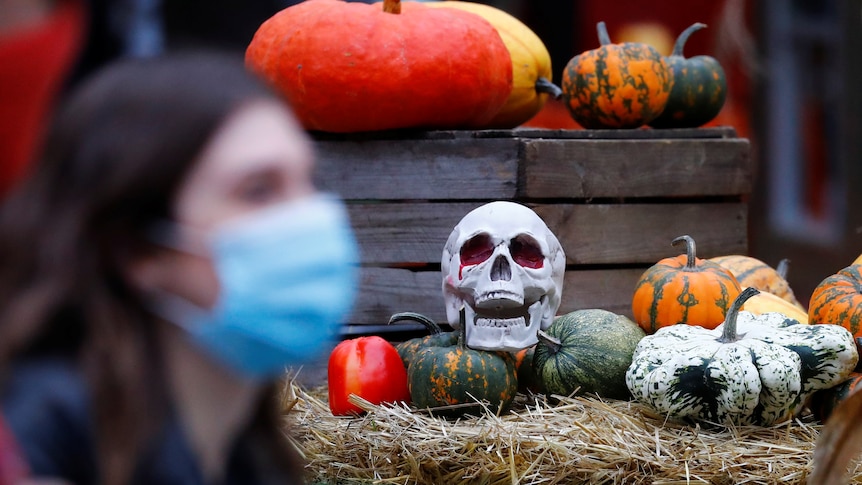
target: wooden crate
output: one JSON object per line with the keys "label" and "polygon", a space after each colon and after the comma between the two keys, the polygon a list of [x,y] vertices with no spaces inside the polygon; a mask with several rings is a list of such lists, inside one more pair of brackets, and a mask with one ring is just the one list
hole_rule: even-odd
{"label": "wooden crate", "polygon": [[446,322],[441,287],[440,257],[446,240],[459,219],[475,207],[493,200],[519,201],[533,208],[559,238],[568,259],[560,314],[580,308],[601,308],[631,316],[630,301],[636,280],[646,268],[665,257],[680,254],[684,249],[671,246],[671,239],[687,233],[696,240],[699,257],[747,253],[748,195],[753,187],[749,141],[737,138],[732,128],[674,130],[556,130],[450,131],[342,136],[320,135],[316,139],[319,160],[316,178],[319,188],[338,193],[348,201],[351,220],[361,247],[362,275],[360,294],[346,333],[378,333],[394,312],[409,311],[421,312],[440,322]]}

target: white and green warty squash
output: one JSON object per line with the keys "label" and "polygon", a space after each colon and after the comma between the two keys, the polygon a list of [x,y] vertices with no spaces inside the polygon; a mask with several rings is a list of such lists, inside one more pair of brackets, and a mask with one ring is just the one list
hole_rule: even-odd
{"label": "white and green warty squash", "polygon": [[753,288],[746,288],[733,303],[723,324],[712,330],[690,325],[675,325],[661,328],[654,335],[643,337],[635,350],[632,363],[626,374],[626,383],[635,398],[672,419],[727,425],[769,425],[787,419],[799,412],[808,398],[814,391],[831,387],[845,379],[857,364],[858,356],[851,333],[839,325],[804,325],[779,313],[754,314],[739,310],[745,301],[759,292]]}

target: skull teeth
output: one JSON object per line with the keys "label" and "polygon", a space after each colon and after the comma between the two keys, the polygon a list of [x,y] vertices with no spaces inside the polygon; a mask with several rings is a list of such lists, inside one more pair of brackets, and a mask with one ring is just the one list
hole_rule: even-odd
{"label": "skull teeth", "polygon": [[522,306],[524,303],[524,297],[514,292],[502,290],[497,290],[493,291],[490,291],[477,297],[475,304],[478,306],[486,305],[488,301],[503,300],[508,300],[518,306]]}
{"label": "skull teeth", "polygon": [[481,327],[494,327],[505,328],[519,325],[526,326],[526,318],[522,316],[523,317],[519,317],[504,319],[476,318],[475,321],[475,325]]}

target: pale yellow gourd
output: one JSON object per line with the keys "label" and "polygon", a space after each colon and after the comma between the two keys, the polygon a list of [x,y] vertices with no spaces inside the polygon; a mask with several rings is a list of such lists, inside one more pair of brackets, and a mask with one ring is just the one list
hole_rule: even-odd
{"label": "pale yellow gourd", "polygon": [[748,299],[745,303],[742,309],[757,315],[759,315],[770,312],[775,312],[780,313],[803,324],[808,324],[808,314],[799,307],[775,295],[764,291]]}

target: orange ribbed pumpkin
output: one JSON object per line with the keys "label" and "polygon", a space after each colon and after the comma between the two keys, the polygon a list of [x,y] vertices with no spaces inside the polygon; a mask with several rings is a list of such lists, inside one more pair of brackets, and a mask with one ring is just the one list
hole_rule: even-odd
{"label": "orange ribbed pumpkin", "polygon": [[308,0],[280,11],[261,25],[246,50],[246,65],[260,74],[287,97],[305,129],[341,133],[408,128],[449,129],[479,127],[488,123],[505,103],[512,89],[512,65],[508,50],[494,27],[479,16],[455,9],[431,9],[417,3],[402,12],[398,0],[374,4],[336,0]]}
{"label": "orange ribbed pumpkin", "polygon": [[645,271],[637,283],[632,302],[633,317],[636,323],[642,327],[647,334],[651,334],[662,327],[678,324],[689,324],[711,329],[716,327],[722,323],[730,306],[741,291],[739,283],[729,271],[716,263],[696,257],[696,248],[694,240],[688,236],[682,236],[673,240],[674,245],[684,242],[687,247],[686,254],[675,257],[663,259]]}
{"label": "orange ribbed pumpkin", "polygon": [[[709,259],[729,270],[736,278],[742,287],[750,286],[756,288],[762,292],[767,292],[783,299],[804,311],[806,310],[797,299],[786,278],[789,261],[785,259],[780,261],[777,267],[773,268],[764,262],[754,257],[743,255],[724,255]],[[756,295],[753,299],[757,298],[761,295]]]}

